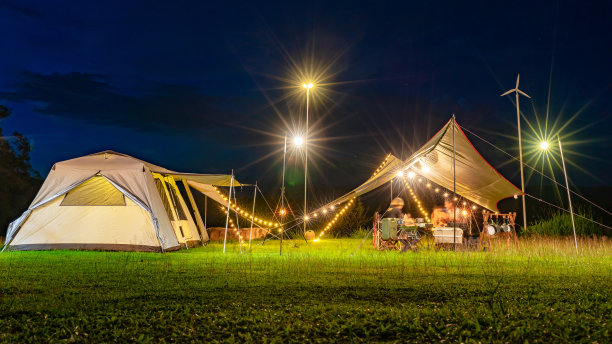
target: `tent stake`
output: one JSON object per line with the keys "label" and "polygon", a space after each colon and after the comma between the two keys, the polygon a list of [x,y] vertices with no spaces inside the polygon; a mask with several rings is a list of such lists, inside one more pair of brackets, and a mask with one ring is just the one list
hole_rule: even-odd
{"label": "tent stake", "polygon": [[225,254],[226,248],[227,235],[229,219],[230,208],[231,200],[231,196],[233,188],[233,179],[234,181],[233,169],[230,181],[230,188],[228,196],[227,214],[226,218],[225,231],[224,237],[223,254]]}

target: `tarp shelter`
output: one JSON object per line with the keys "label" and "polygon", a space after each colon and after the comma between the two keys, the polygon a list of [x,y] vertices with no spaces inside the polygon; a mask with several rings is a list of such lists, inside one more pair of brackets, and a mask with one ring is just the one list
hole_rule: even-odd
{"label": "tarp shelter", "polygon": [[447,189],[452,190],[456,186],[456,194],[481,206],[492,211],[498,211],[497,203],[503,199],[522,194],[521,190],[511,183],[487,162],[471,143],[453,117],[424,145],[403,162],[393,156],[389,156],[381,170],[355,189],[325,206],[342,203],[350,199],[367,193],[381,186],[397,177],[399,172],[407,172],[412,171]]}
{"label": "tarp shelter", "polygon": [[[17,219],[8,226],[5,248],[12,250],[64,249],[92,249],[134,251],[161,251],[178,249],[182,246],[189,246],[208,241],[208,236],[189,187],[189,184],[222,205],[223,201],[212,186],[229,186],[233,176],[180,173],[113,151],[106,151],[56,163],[53,167],[29,208]],[[183,182],[195,216],[193,217],[176,183]],[[232,185],[241,186],[235,179]]]}

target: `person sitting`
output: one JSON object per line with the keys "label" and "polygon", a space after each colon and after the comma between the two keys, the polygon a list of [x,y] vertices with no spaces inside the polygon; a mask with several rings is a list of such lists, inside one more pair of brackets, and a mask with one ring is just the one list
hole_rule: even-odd
{"label": "person sitting", "polygon": [[393,218],[402,219],[403,215],[402,214],[402,209],[404,205],[404,202],[402,198],[398,197],[395,197],[391,202],[390,207],[385,213],[383,217],[386,218]]}
{"label": "person sitting", "polygon": [[410,213],[405,213],[403,217],[403,225],[406,226],[413,226],[417,223],[416,222],[414,218],[413,219]]}
{"label": "person sitting", "polygon": [[449,216],[447,212],[446,208],[439,204],[436,204],[438,205],[434,207],[431,217],[433,226],[436,227],[442,227],[446,225],[449,221]]}

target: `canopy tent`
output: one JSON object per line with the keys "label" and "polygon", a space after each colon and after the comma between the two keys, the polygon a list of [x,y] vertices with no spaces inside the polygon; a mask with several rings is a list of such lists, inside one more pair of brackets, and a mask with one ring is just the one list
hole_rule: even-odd
{"label": "canopy tent", "polygon": [[[521,190],[506,179],[486,161],[471,143],[453,117],[424,145],[403,162],[390,155],[379,171],[362,184],[353,190],[323,207],[326,208],[331,205],[342,203],[371,191],[390,181],[400,173],[412,171],[451,191],[456,186],[456,194],[481,206],[492,211],[498,211],[497,205],[500,200],[522,194]],[[453,167],[455,172],[453,177]]]}
{"label": "canopy tent", "polygon": [[[214,190],[213,185],[225,186],[230,184],[232,175],[210,175],[175,172],[111,150],[89,155],[56,163],[53,167],[29,208],[17,219],[9,225],[4,249],[27,250],[62,248],[152,251],[174,250],[184,246],[188,247],[209,239],[188,186],[190,182],[196,183],[200,189]],[[195,222],[177,185],[178,180],[183,182],[196,218]],[[206,192],[212,199],[223,205],[223,200],[215,193]],[[232,185],[242,185],[234,179]]]}

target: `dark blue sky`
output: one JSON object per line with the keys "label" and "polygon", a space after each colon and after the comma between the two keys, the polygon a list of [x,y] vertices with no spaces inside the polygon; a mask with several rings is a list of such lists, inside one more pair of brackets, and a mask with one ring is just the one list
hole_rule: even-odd
{"label": "dark blue sky", "polygon": [[[13,109],[13,115],[0,123],[6,132],[21,131],[33,141],[32,163],[44,176],[53,162],[111,148],[176,170],[209,173],[228,173],[233,167],[242,181],[263,183],[264,188],[275,189],[279,186],[280,154],[252,163],[278,149],[285,128],[279,116],[297,123],[304,112],[302,98],[290,95],[293,84],[290,58],[299,64],[329,65],[330,80],[337,83],[314,95],[311,122],[320,147],[312,157],[314,187],[323,190],[330,185],[354,186],[366,179],[388,151],[405,157],[455,114],[459,123],[516,154],[516,116],[511,100],[498,95],[514,85],[516,74],[521,72],[521,88],[534,98],[521,103],[528,121],[544,120],[548,103],[550,122],[566,123],[576,112],[581,112],[564,130],[569,160],[581,168],[570,166],[570,174],[576,185],[612,185],[610,142],[610,112],[612,89],[612,28],[609,2],[585,4],[581,1],[495,2],[339,2],[319,1],[266,3],[252,2],[212,1],[0,1],[0,102]],[[502,166],[506,158],[470,137],[495,166]],[[292,159],[289,180],[299,186],[301,165]],[[502,173],[518,184],[517,164],[503,166]],[[527,124],[523,124],[526,137],[531,132]]]}

